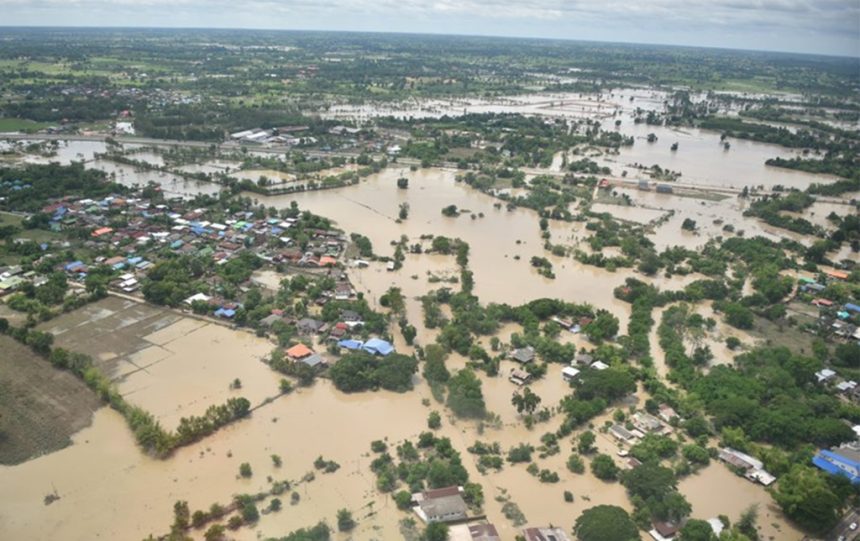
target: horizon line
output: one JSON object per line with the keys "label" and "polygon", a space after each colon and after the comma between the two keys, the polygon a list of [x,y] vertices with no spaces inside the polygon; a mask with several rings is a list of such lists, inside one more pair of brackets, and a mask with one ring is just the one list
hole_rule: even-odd
{"label": "horizon line", "polygon": [[543,37],[528,35],[466,34],[435,32],[422,32],[371,30],[341,30],[310,28],[286,28],[207,26],[121,26],[72,25],[68,26],[48,25],[8,25],[0,24],[0,31],[5,29],[76,30],[163,30],[234,31],[253,32],[257,31],[295,33],[303,32],[345,34],[372,34],[415,36],[428,36],[474,38],[510,40],[532,40],[542,42],[562,42],[633,46],[645,46],[690,49],[698,49],[731,52],[776,54],[781,55],[792,55],[860,61],[860,52],[855,56],[847,54],[807,52],[766,49],[752,49],[671,43],[622,41],[597,40],[577,38],[553,37]]}

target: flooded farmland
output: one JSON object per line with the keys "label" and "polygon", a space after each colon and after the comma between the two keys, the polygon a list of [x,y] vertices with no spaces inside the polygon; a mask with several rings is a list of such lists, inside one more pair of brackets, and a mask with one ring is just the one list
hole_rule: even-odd
{"label": "flooded farmland", "polygon": [[[99,538],[138,540],[169,525],[173,501],[186,499],[192,509],[208,508],[213,502],[228,503],[232,494],[261,490],[267,486],[266,476],[296,482],[313,469],[313,460],[321,455],[342,465],[337,472],[295,485],[301,501],[263,517],[253,528],[240,530],[236,539],[256,539],[311,525],[321,518],[333,521],[338,508],[351,508],[360,522],[355,535],[363,539],[398,539],[399,519],[409,516],[397,511],[391,498],[375,490],[375,477],[369,469],[369,443],[380,438],[392,443],[417,437],[428,411],[439,408],[426,384],[418,378],[416,391],[404,394],[384,392],[347,395],[337,391],[325,380],[263,405],[246,418],[197,443],[179,450],[167,461],[143,456],[121,416],[108,408],[99,409],[91,425],[76,434],[70,447],[11,468],[0,468],[0,531],[15,539],[62,537],[73,541]],[[275,374],[256,358],[271,349],[269,343],[246,333],[112,298],[47,324],[61,344],[91,353],[104,362],[128,367],[114,371],[128,400],[152,409],[169,426],[182,414],[197,413],[230,394],[227,385],[234,376],[243,380],[242,394],[258,404],[260,398],[275,391]],[[600,503],[628,506],[623,486],[568,472],[564,464],[571,445],[563,441],[561,453],[540,461],[541,467],[558,472],[561,482],[547,485],[526,472],[524,465],[506,465],[500,472],[480,475],[473,456],[464,450],[478,440],[500,443],[503,450],[558,428],[561,415],[527,430],[509,403],[516,387],[504,377],[515,365],[505,361],[497,378],[482,377],[488,408],[499,414],[498,426],[482,426],[445,415],[440,435],[449,437],[463,455],[465,465],[474,480],[484,485],[486,514],[505,538],[512,538],[518,531],[501,509],[507,498],[516,503],[530,524],[556,523],[569,530],[581,510]],[[767,502],[762,492],[717,463],[689,481],[695,516],[709,517],[718,512],[735,518],[747,503]],[[531,385],[551,408],[570,390],[553,365],[547,377]],[[714,482],[734,496],[736,489],[746,496],[727,508],[712,500]],[[767,519],[781,525],[781,539],[798,539],[772,508]],[[598,436],[597,448],[614,456],[617,448],[607,435]],[[253,478],[241,479],[237,472],[241,462],[252,464]],[[48,507],[42,503],[43,495],[55,490],[61,498]],[[565,489],[574,493],[576,502],[567,505],[560,496]],[[464,365],[466,360],[455,355],[448,362],[452,370]],[[284,466],[276,469],[268,456],[281,454]],[[446,265],[440,257],[434,272],[444,272]],[[503,329],[499,336],[505,340],[515,328]],[[367,282],[374,270],[366,269]]]}
{"label": "flooded farmland", "polygon": [[[501,471],[479,473],[476,457],[465,450],[477,441],[498,442],[504,451],[525,441],[539,446],[541,436],[560,427],[559,402],[571,391],[556,365],[530,387],[553,413],[549,419],[528,430],[510,402],[517,388],[506,378],[518,365],[502,360],[498,378],[480,374],[487,406],[497,417],[485,424],[455,419],[434,397],[426,381],[415,375],[416,390],[405,395],[385,391],[351,395],[338,392],[326,378],[288,395],[279,395],[279,376],[261,361],[274,347],[272,341],[212,321],[114,296],[42,324],[59,346],[91,355],[128,401],[151,412],[166,429],[231,397],[244,396],[256,408],[251,417],[237,422],[161,461],[142,454],[120,414],[103,406],[92,415],[91,424],[73,424],[72,445],[13,467],[0,467],[0,537],[12,539],[137,540],[167,532],[176,500],[187,500],[192,510],[229,503],[233,495],[269,489],[269,479],[292,481],[299,500],[230,535],[248,541],[280,535],[323,519],[333,525],[338,509],[350,509],[359,521],[353,539],[400,539],[400,520],[410,516],[397,510],[393,497],[377,491],[369,442],[386,438],[389,445],[418,437],[431,410],[445,411],[439,435],[451,438],[473,480],[483,485],[487,520],[495,524],[504,539],[513,539],[522,527],[506,516],[513,501],[531,525],[554,523],[569,531],[583,510],[604,503],[633,510],[623,485],[568,471],[566,461],[575,444],[570,436],[561,442],[559,453],[537,460],[541,467],[559,474],[559,483],[542,483],[522,465],[505,464]],[[482,303],[521,304],[537,298],[557,298],[608,310],[619,318],[621,335],[627,331],[631,305],[615,298],[612,291],[632,276],[664,289],[679,289],[702,276],[645,277],[632,269],[607,270],[546,253],[536,211],[523,208],[508,209],[498,200],[456,181],[457,170],[438,168],[411,169],[396,163],[353,186],[267,197],[244,193],[266,207],[287,208],[292,204],[333,220],[343,231],[368,236],[376,254],[390,257],[402,236],[416,244],[425,235],[442,235],[468,242],[476,295]],[[492,111],[591,119],[623,118],[619,131],[635,138],[635,145],[596,158],[616,176],[641,177],[637,164],[681,172],[679,183],[723,189],[716,197],[690,197],[620,187],[613,190],[630,198],[631,205],[596,202],[591,210],[650,227],[649,237],[660,250],[676,245],[698,250],[710,239],[734,232],[811,243],[811,238],[786,232],[742,215],[750,204],[725,190],[753,186],[802,188],[831,178],[765,166],[765,159],[797,154],[771,145],[737,140],[725,151],[716,132],[635,124],[626,117],[633,107],[660,108],[664,95],[636,90],[633,103],[615,96],[596,98],[548,95],[502,103],[444,102],[372,110],[365,106],[337,106],[329,117],[359,119],[386,114],[403,117]],[[452,284],[460,272],[452,256],[408,253],[399,272],[390,272],[382,261],[347,270],[352,284],[376,309],[383,310],[381,297],[392,285],[404,292],[406,318],[418,326],[416,344],[432,344],[439,331],[423,328],[421,295]],[[751,505],[759,504],[763,539],[796,541],[804,536],[781,515],[766,492],[716,462],[679,483],[692,506],[692,517],[705,519],[724,514],[734,520]],[[240,167],[237,162],[209,161],[177,167],[176,174],[143,169],[93,157],[106,149],[102,142],[76,141],[60,144],[55,158],[35,157],[30,161],[84,161],[127,186],[157,183],[169,197],[219,193],[221,184],[188,180],[179,173],[220,173]],[[582,249],[588,234],[583,223],[551,222],[548,227],[551,242]],[[733,352],[724,345],[726,336],[746,336],[720,322],[701,342],[713,349],[713,364],[731,364]],[[613,419],[612,411],[593,420],[598,449],[621,462],[615,441],[598,429]],[[824,228],[830,212],[843,213],[851,207],[833,202],[818,202],[805,215]],[[262,175],[286,184],[296,177],[275,170],[253,169],[230,173],[254,182]],[[340,470],[303,481],[319,455],[339,463]],[[665,378],[668,372],[655,326],[649,335],[657,374]],[[269,270],[255,272],[252,281],[275,293],[283,275]],[[555,280],[541,276],[529,261],[537,255],[552,262]],[[591,350],[594,346],[584,336],[565,333],[558,341]],[[165,161],[157,152],[133,153],[134,158],[161,167]],[[497,335],[506,345],[521,328],[509,323]],[[400,352],[414,352],[392,325],[393,342]],[[467,358],[453,353],[447,363],[451,370],[466,367]],[[250,480],[239,476],[238,468],[245,461],[255,470]],[[454,203],[462,213],[456,217],[442,216],[441,209]],[[557,154],[548,172],[562,172],[562,154]],[[681,230],[687,218],[697,221],[696,232]],[[409,218],[398,221],[399,207],[409,204]],[[56,492],[60,499],[46,507],[44,496]],[[409,189],[397,189],[399,177],[409,178]],[[274,467],[270,455],[283,456],[284,466]],[[646,394],[641,390],[631,404],[642,406]],[[644,138],[653,131],[659,141],[650,145]],[[710,304],[699,311],[717,319]],[[563,501],[564,490],[575,495],[572,503]],[[651,314],[658,324],[664,308]],[[202,540],[202,531],[191,530],[192,537]],[[241,389],[230,388],[235,379],[241,380]],[[351,164],[333,173],[356,170]],[[677,140],[679,151],[668,150]]]}

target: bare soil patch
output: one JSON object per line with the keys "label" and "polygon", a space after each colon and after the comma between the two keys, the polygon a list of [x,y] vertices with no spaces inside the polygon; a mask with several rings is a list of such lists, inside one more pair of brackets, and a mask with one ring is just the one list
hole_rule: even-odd
{"label": "bare soil patch", "polygon": [[37,356],[27,347],[6,336],[0,336],[0,440],[0,464],[9,465],[17,464],[38,456],[52,452],[69,445],[71,436],[91,423],[93,412],[101,406],[101,402],[91,390],[71,373],[56,369],[48,361]]}

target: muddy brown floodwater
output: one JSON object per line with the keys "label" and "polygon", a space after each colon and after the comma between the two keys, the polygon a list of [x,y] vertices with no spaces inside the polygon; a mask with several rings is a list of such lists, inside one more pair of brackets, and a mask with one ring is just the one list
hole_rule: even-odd
{"label": "muddy brown floodwater", "polygon": [[[264,205],[282,208],[295,201],[303,208],[335,220],[341,229],[369,236],[376,253],[383,255],[394,254],[390,243],[404,235],[416,243],[421,235],[430,234],[464,239],[470,246],[470,269],[474,272],[476,293],[483,302],[519,304],[541,297],[562,298],[572,302],[589,303],[609,310],[619,317],[623,333],[629,314],[629,305],[613,298],[611,291],[633,273],[626,271],[611,272],[578,263],[571,259],[552,256],[545,252],[534,212],[528,209],[505,210],[494,207],[495,199],[456,182],[452,171],[433,169],[411,172],[407,169],[390,168],[356,186],[323,191],[259,198]],[[547,256],[554,264],[555,280],[541,277],[528,262],[534,256]],[[418,259],[418,264],[396,274],[424,276],[436,266],[428,256],[406,256]],[[451,203],[466,211],[457,218],[444,217],[440,210]],[[391,274],[378,276],[373,288],[379,296],[387,289]],[[403,202],[410,204],[409,218],[401,223],[395,222],[399,206]],[[410,188],[402,191],[396,187],[396,179],[404,175],[410,179]],[[357,279],[371,281],[372,272],[357,273]],[[556,228],[572,230],[576,225],[560,224]]]}
{"label": "muddy brown floodwater", "polygon": [[[59,345],[91,354],[129,400],[153,412],[166,427],[174,427],[182,416],[198,414],[232,396],[244,396],[260,407],[249,418],[228,426],[200,442],[180,449],[167,461],[143,456],[121,416],[107,407],[97,410],[90,425],[73,436],[74,445],[13,467],[0,467],[0,539],[135,540],[168,531],[175,500],[187,500],[192,510],[230,502],[232,495],[267,489],[267,476],[295,481],[313,469],[313,460],[321,455],[342,465],[339,470],[298,486],[300,503],[291,506],[287,495],[283,511],[264,515],[256,526],[239,530],[235,538],[250,541],[312,525],[322,518],[334,525],[337,509],[350,508],[359,522],[354,539],[399,539],[398,521],[409,516],[397,510],[390,497],[376,492],[368,444],[377,438],[396,443],[425,431],[427,413],[444,410],[418,375],[414,392],[403,394],[384,392],[344,395],[325,380],[264,404],[277,390],[279,377],[261,362],[273,343],[244,332],[132,301],[111,298],[43,324]],[[543,296],[590,304],[615,313],[625,334],[630,306],[614,298],[612,290],[633,275],[664,289],[678,289],[700,276],[644,278],[629,269],[610,272],[545,253],[535,211],[494,207],[498,200],[455,182],[455,171],[435,169],[407,170],[394,165],[354,187],[270,197],[248,194],[265,205],[283,208],[295,200],[300,207],[335,220],[340,228],[369,236],[378,255],[393,255],[391,243],[404,235],[413,243],[423,234],[443,235],[468,241],[476,294],[482,302],[520,304]],[[498,499],[505,492],[533,525],[553,523],[569,530],[582,510],[604,502],[630,508],[623,486],[568,472],[564,464],[574,444],[563,439],[560,454],[538,460],[539,466],[559,473],[560,483],[541,483],[520,465],[505,465],[502,471],[481,475],[466,448],[476,441],[498,442],[504,450],[525,441],[539,446],[540,435],[560,427],[560,414],[528,431],[510,403],[515,387],[506,379],[513,365],[503,361],[499,378],[481,377],[488,408],[499,416],[498,428],[444,417],[441,435],[451,437],[474,481],[483,484],[488,519],[498,527],[503,539],[512,539],[519,530],[505,517]],[[727,154],[719,146],[717,133],[636,126],[625,120],[621,130],[637,137],[658,129],[659,142],[649,146],[643,140],[607,159],[616,174],[631,161],[683,171],[682,181],[716,186],[783,185],[801,188],[828,178],[764,167],[764,159],[787,152],[767,145],[735,141]],[[637,207],[600,206],[596,208],[644,224],[676,211],[651,237],[659,248],[676,245],[698,248],[729,223],[751,235],[790,236],[742,215],[746,202],[737,199],[703,200],[619,189],[631,196]],[[724,513],[734,521],[747,506],[758,503],[764,539],[795,541],[803,536],[787,523],[766,492],[715,462],[678,486],[693,505],[693,517],[706,519]],[[430,344],[438,331],[425,329],[419,296],[446,284],[435,279],[459,275],[453,256],[407,254],[402,270],[388,273],[380,262],[349,271],[353,283],[375,307],[388,287],[399,286],[406,297],[406,314],[419,331],[417,342]],[[501,104],[520,111],[573,117],[602,115],[640,105],[660,106],[661,95],[633,90],[633,105],[612,95],[601,102],[587,97],[549,96]],[[532,388],[551,409],[569,390],[555,365]],[[582,224],[555,222],[549,226],[553,242],[579,246],[586,235]],[[61,145],[58,160],[88,159],[105,148],[102,143],[75,142]],[[156,173],[155,181],[184,195],[214,191],[218,186],[184,182]],[[91,166],[110,168],[122,183],[143,184],[153,176],[130,168],[100,163]],[[730,362],[730,354],[720,343],[734,331],[721,324],[708,340],[719,362]],[[539,276],[529,263],[531,256],[548,257],[554,265],[555,281]],[[480,110],[485,104],[419,104],[429,116],[447,108]],[[658,373],[667,373],[656,340],[656,326],[650,337]],[[815,222],[825,226],[827,214],[839,205],[815,204]],[[279,276],[261,271],[254,280],[276,290]],[[616,457],[618,446],[601,433],[597,448]],[[442,216],[440,210],[453,203],[465,212],[455,219]],[[249,461],[255,473],[251,479],[238,478],[238,466]],[[696,219],[698,233],[680,231],[684,217]],[[400,203],[410,204],[409,218],[399,224],[396,219]],[[564,333],[560,340],[586,347],[583,337]],[[520,328],[505,324],[498,334],[503,342]],[[466,359],[454,354],[448,361],[452,370],[466,365]],[[396,189],[396,179],[404,175],[411,181],[407,190]],[[56,491],[61,499],[45,507],[43,496]],[[272,466],[271,453],[284,457],[281,469]],[[395,343],[400,351],[410,351],[395,330]],[[597,428],[612,417],[611,410],[593,422]],[[228,388],[235,377],[243,382],[240,391]],[[564,503],[563,491],[573,492],[575,503]],[[667,150],[673,140],[681,142],[677,154]],[[561,157],[556,155],[551,170],[560,169]]]}

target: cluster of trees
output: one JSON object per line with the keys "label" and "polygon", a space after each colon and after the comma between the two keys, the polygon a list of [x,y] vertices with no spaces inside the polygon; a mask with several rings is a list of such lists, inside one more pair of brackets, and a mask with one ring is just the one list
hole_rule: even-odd
{"label": "cluster of trees", "polygon": [[744,216],[756,216],[770,225],[805,235],[812,235],[818,232],[817,227],[804,218],[785,215],[781,211],[800,212],[812,205],[814,198],[805,192],[791,192],[790,194],[782,196],[773,195],[769,197],[765,196],[751,205],[749,209],[744,212]]}
{"label": "cluster of trees", "polygon": [[329,369],[329,376],[336,387],[343,392],[359,392],[369,390],[375,390],[380,388],[400,392],[404,392],[413,389],[412,376],[417,372],[417,362],[413,357],[395,353],[379,358],[364,352],[354,352],[344,356]]}
{"label": "cluster of trees", "polygon": [[198,282],[203,276],[210,266],[209,262],[201,258],[190,256],[179,256],[160,261],[151,267],[142,288],[145,299],[154,304],[176,307],[181,305],[183,301],[201,288]]}
{"label": "cluster of trees", "polygon": [[611,367],[604,370],[589,369],[583,370],[578,379],[573,393],[562,400],[560,406],[566,417],[559,431],[559,435],[564,435],[602,413],[610,403],[626,396],[636,390],[636,383],[630,372],[626,369]]}
{"label": "cluster of trees", "polygon": [[221,427],[233,421],[247,416],[250,412],[250,402],[242,397],[228,398],[225,404],[210,406],[202,416],[182,417],[176,430],[175,441],[176,446],[188,445],[216,431]]}
{"label": "cluster of trees", "polygon": [[404,509],[409,507],[412,493],[421,491],[427,488],[440,488],[454,485],[464,487],[464,498],[468,504],[479,509],[483,502],[483,493],[480,485],[469,482],[469,475],[462,463],[461,457],[448,438],[438,438],[430,432],[422,432],[415,443],[408,440],[398,445],[396,449],[396,459],[384,448],[376,445],[374,452],[378,454],[371,464],[371,470],[377,475],[377,488],[384,492],[392,492],[403,482],[407,488],[394,494],[394,498],[399,508]]}
{"label": "cluster of trees", "polygon": [[483,396],[481,381],[471,369],[466,368],[457,372],[448,381],[447,386],[448,390],[447,405],[457,416],[468,418],[482,418],[486,416],[486,407]]}
{"label": "cluster of trees", "polygon": [[[125,194],[129,188],[108,181],[105,173],[99,170],[85,168],[82,163],[73,163],[69,165],[61,165],[57,163],[48,164],[32,164],[21,167],[0,167],[0,210],[11,210],[41,214],[33,222],[46,225],[50,216],[41,213],[42,208],[52,199],[71,196],[77,196],[96,199],[115,193]],[[19,189],[13,189],[17,180],[19,186],[30,186]]]}
{"label": "cluster of trees", "polygon": [[850,414],[853,421],[860,417],[857,412],[845,408],[838,399],[815,385],[815,374],[822,366],[821,360],[794,354],[786,347],[758,348],[737,357],[734,366],[714,366],[707,375],[688,382],[689,390],[702,400],[717,429],[725,428],[740,429],[750,438],[791,450],[808,443],[829,447],[853,440],[855,436],[849,425],[842,420],[843,415]]}

